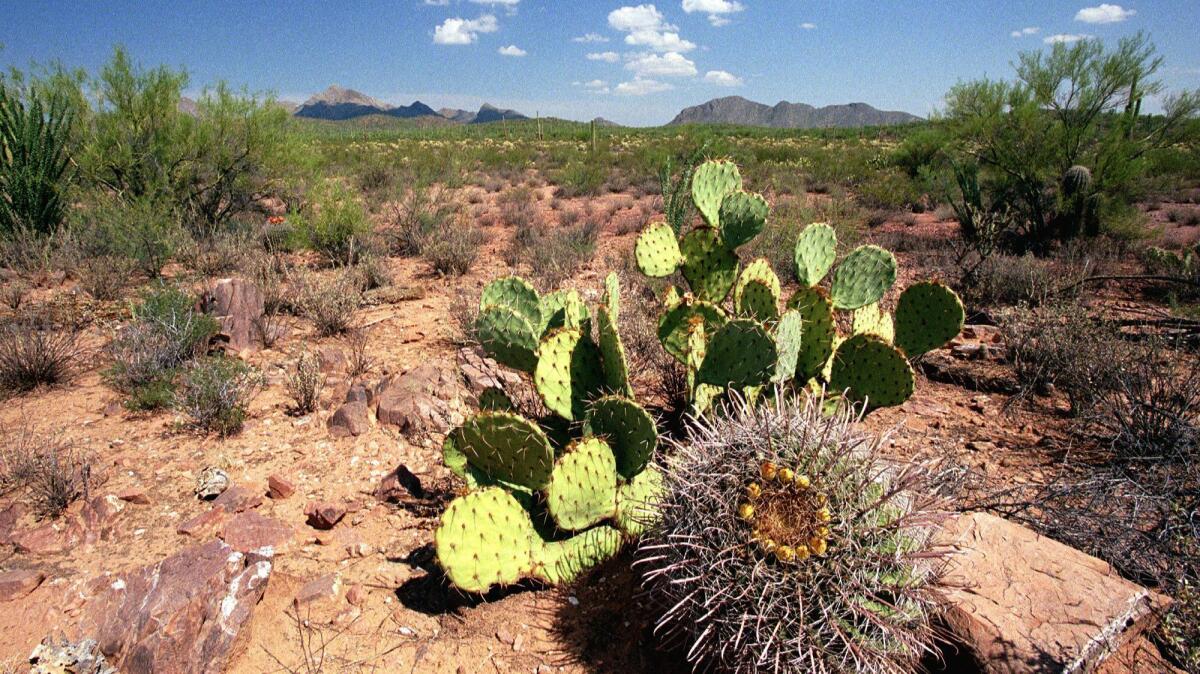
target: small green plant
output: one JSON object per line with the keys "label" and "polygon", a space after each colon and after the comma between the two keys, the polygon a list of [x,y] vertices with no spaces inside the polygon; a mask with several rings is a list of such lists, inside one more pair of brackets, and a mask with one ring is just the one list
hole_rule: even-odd
{"label": "small green plant", "polygon": [[363,207],[348,189],[338,183],[328,183],[321,186],[315,191],[310,208],[304,212],[294,212],[288,216],[288,221],[301,244],[319,253],[332,263],[353,264],[362,252],[371,229]]}
{"label": "small green plant", "polygon": [[264,384],[261,375],[252,368],[241,361],[230,357],[216,356],[201,359],[188,366],[182,374],[175,393],[173,405],[177,411],[186,418],[185,426],[192,429],[225,437],[239,432],[243,426],[247,415],[248,404]]}
{"label": "small green plant", "polygon": [[325,379],[321,372],[319,359],[312,354],[305,352],[300,355],[285,382],[286,388],[293,402],[289,412],[297,416],[303,416],[315,412],[318,406]]}

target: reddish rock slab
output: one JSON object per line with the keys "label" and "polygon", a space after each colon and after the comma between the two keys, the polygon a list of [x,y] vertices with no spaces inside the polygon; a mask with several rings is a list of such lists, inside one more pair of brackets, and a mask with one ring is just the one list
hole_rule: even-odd
{"label": "reddish rock slab", "polygon": [[205,310],[214,316],[220,325],[220,334],[225,339],[230,350],[237,352],[256,347],[258,342],[257,323],[264,313],[264,301],[262,293],[253,283],[239,278],[228,278],[216,281],[205,300]]}
{"label": "reddish rock slab", "polygon": [[17,532],[17,523],[27,512],[26,506],[22,503],[17,502],[10,505],[0,511],[0,545],[7,545],[12,543]]}
{"label": "reddish rock slab", "polygon": [[300,589],[294,599],[294,604],[299,607],[328,599],[334,599],[339,595],[342,585],[342,580],[340,574],[328,574],[306,582]]}
{"label": "reddish rock slab", "polygon": [[293,528],[276,519],[264,516],[254,511],[248,511],[236,515],[225,524],[220,537],[236,551],[244,553],[270,548],[274,553],[284,549],[294,536]]}
{"label": "reddish rock slab", "polygon": [[1091,672],[1111,654],[1154,624],[1171,600],[1121,578],[1108,564],[1004,519],[981,513],[970,513],[951,519],[938,534],[937,544],[954,546],[961,553],[952,557],[946,571],[946,622],[955,639],[988,673],[1031,674],[1038,672]]}
{"label": "reddish rock slab", "polygon": [[130,488],[117,493],[116,497],[123,501],[139,505],[147,505],[151,504],[150,498],[146,495],[145,491],[139,488]]}
{"label": "reddish rock slab", "polygon": [[288,498],[294,494],[296,490],[295,485],[287,479],[281,476],[274,474],[268,477],[268,495],[275,500],[280,500]]}
{"label": "reddish rock slab", "polygon": [[72,549],[83,542],[83,528],[78,519],[72,516],[56,522],[46,523],[17,533],[12,536],[11,543],[19,552],[36,556],[56,554]]}
{"label": "reddish rock slab", "polygon": [[450,408],[445,399],[455,397],[457,390],[457,383],[449,373],[450,368],[439,364],[429,363],[396,377],[387,377],[377,385],[375,393],[377,418],[380,423],[394,426],[403,433],[411,437],[415,437],[446,433],[449,429]]}
{"label": "reddish rock slab", "polygon": [[259,506],[263,503],[263,497],[259,491],[236,485],[227,489],[211,502],[216,507],[223,507],[228,512],[232,514],[240,513]]}
{"label": "reddish rock slab", "polygon": [[178,534],[196,537],[205,537],[218,531],[229,518],[229,514],[223,507],[217,506],[199,514],[180,524],[176,530]]}
{"label": "reddish rock slab", "polygon": [[223,671],[240,632],[264,594],[272,568],[271,561],[261,558],[250,559],[218,539],[186,548],[159,562],[125,574],[101,576],[93,585],[104,589],[86,606],[80,628],[85,633],[95,635],[100,650],[111,663],[126,674],[216,674]]}
{"label": "reddish rock slab", "polygon": [[375,498],[381,502],[402,503],[411,501],[415,499],[422,500],[427,497],[427,493],[420,481],[419,477],[410,471],[405,464],[401,464],[381,480],[374,493]]}
{"label": "reddish rock slab", "polygon": [[340,406],[328,420],[327,425],[331,435],[335,437],[346,437],[362,435],[370,430],[369,413],[369,408],[365,402],[349,402]]}
{"label": "reddish rock slab", "polygon": [[304,513],[309,526],[321,530],[330,530],[346,515],[346,508],[341,505],[324,502],[311,502],[306,505]]}
{"label": "reddish rock slab", "polygon": [[25,596],[36,590],[46,578],[45,574],[32,570],[14,570],[0,573],[0,602],[9,602]]}

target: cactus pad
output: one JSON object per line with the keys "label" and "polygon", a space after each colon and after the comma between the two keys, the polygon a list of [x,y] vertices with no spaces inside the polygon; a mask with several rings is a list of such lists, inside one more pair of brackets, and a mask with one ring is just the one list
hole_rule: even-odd
{"label": "cactus pad", "polygon": [[742,181],[737,165],[727,160],[709,160],[697,167],[692,176],[692,193],[693,201],[704,219],[711,226],[719,226],[720,220],[719,213],[722,202],[726,195],[741,189]]}
{"label": "cactus pad", "polygon": [[490,305],[481,311],[475,323],[479,340],[487,354],[504,365],[526,372],[533,372],[536,365],[537,338],[532,324],[518,312],[506,305]]}
{"label": "cactus pad", "polygon": [[779,318],[778,295],[766,282],[756,279],[748,282],[744,288],[736,307],[739,316],[747,317],[766,324],[772,324]]}
{"label": "cactus pad", "polygon": [[938,282],[923,282],[912,285],[901,294],[896,306],[896,344],[911,358],[942,346],[961,331],[965,317],[964,308],[960,299],[950,288]]}
{"label": "cactus pad", "polygon": [[877,302],[860,307],[853,312],[853,333],[858,334],[873,334],[889,342],[893,341],[895,331],[892,316],[886,312],[881,310]]}
{"label": "cactus pad", "polygon": [[795,377],[803,342],[803,321],[802,314],[796,310],[789,310],[782,315],[775,327],[774,334],[777,350],[777,358],[775,372],[772,378],[773,383],[783,383]]}
{"label": "cactus pad", "polygon": [[617,490],[615,520],[619,528],[628,535],[633,536],[639,535],[656,520],[664,490],[662,473],[655,466],[650,466],[631,480],[619,486]]}
{"label": "cactus pad", "polygon": [[697,227],[684,236],[680,248],[684,256],[682,272],[694,295],[702,301],[721,302],[728,294],[735,282],[738,270],[738,257],[721,239],[717,229],[709,227]]}
{"label": "cactus pad", "polygon": [[735,319],[727,323],[715,333],[708,342],[705,355],[698,374],[700,382],[716,386],[735,388],[760,385],[769,382],[774,372],[777,355],[775,342],[759,322],[747,319]]}
{"label": "cactus pad", "polygon": [[855,249],[843,260],[836,271],[831,288],[831,295],[835,308],[851,310],[879,301],[895,281],[897,270],[897,264],[894,256],[889,252],[875,245],[864,245]]}
{"label": "cactus pad", "polygon": [[434,537],[438,562],[452,583],[462,591],[483,593],[495,585],[511,585],[532,573],[535,567],[534,560],[544,544],[538,535],[528,514],[511,494],[498,487],[489,487],[455,499],[442,515]]}
{"label": "cactus pad", "polygon": [[579,328],[587,332],[591,332],[588,324],[590,317],[587,306],[581,298],[577,290],[573,289],[560,289],[542,297],[539,303],[540,322],[537,337],[542,337],[550,330],[561,328]]}
{"label": "cactus pad", "polygon": [[781,293],[781,285],[778,277],[771,267],[769,261],[764,258],[757,258],[748,264],[740,274],[734,291],[734,304],[739,314],[745,315],[741,308],[746,286],[753,281],[758,281],[765,284],[775,298],[773,304],[776,308],[771,313],[772,320],[778,316],[778,299]]}
{"label": "cactus pad", "polygon": [[679,244],[674,231],[669,225],[660,222],[651,224],[638,236],[635,246],[635,258],[641,272],[652,277],[665,277],[675,272],[683,260]]}
{"label": "cactus pad", "polygon": [[605,388],[609,391],[629,396],[633,395],[625,352],[615,321],[610,315],[609,307],[601,304],[597,309],[597,331]]}
{"label": "cactus pad", "polygon": [[487,284],[481,294],[480,303],[480,311],[486,310],[489,306],[501,306],[509,308],[524,318],[530,325],[537,326],[540,320],[539,296],[536,290],[525,280],[515,275],[494,280]]}
{"label": "cactus pad", "polygon": [[572,581],[586,571],[616,555],[620,551],[623,541],[621,532],[612,526],[602,525],[580,533],[566,540],[548,542],[535,551],[534,576],[551,584],[559,584]]}
{"label": "cactus pad", "polygon": [[614,454],[606,442],[596,437],[585,437],[571,444],[556,463],[546,491],[547,509],[559,528],[568,531],[579,531],[614,515],[616,504],[617,475]]}
{"label": "cactus pad", "polygon": [[666,309],[670,309],[675,307],[682,301],[683,295],[678,287],[670,284],[663,293],[663,303]]}
{"label": "cactus pad", "polygon": [[535,385],[547,408],[567,419],[582,419],[588,402],[599,394],[605,386],[600,353],[596,345],[578,329],[562,328],[549,333],[538,346],[536,367],[534,371]]}
{"label": "cactus pad", "polygon": [[723,310],[715,304],[692,300],[694,301],[682,301],[660,316],[657,334],[664,348],[681,363],[687,364],[688,343],[690,323],[693,317],[699,317],[703,323],[703,334],[710,335],[726,323],[727,318]]}
{"label": "cactus pad", "polygon": [[830,376],[830,389],[835,392],[846,391],[847,397],[856,402],[866,402],[870,408],[899,405],[912,395],[915,384],[915,374],[901,351],[877,336],[866,334],[859,334],[848,339],[839,346],[834,356]]}
{"label": "cactus pad", "polygon": [[815,286],[827,275],[836,257],[836,234],[834,229],[825,223],[814,223],[809,225],[800,233],[795,248],[795,259],[797,278],[802,285]]}
{"label": "cactus pad", "polygon": [[545,435],[538,425],[518,415],[505,412],[482,412],[468,420],[454,432],[457,448],[470,464],[495,479],[533,489],[540,489],[548,483],[554,460],[554,451]]}
{"label": "cactus pad", "polygon": [[761,195],[738,190],[725,196],[721,203],[719,211],[719,219],[722,238],[730,249],[734,249],[748,242],[760,233],[765,226],[769,211],[766,201]]}
{"label": "cactus pad", "polygon": [[603,301],[609,312],[610,317],[615,325],[619,319],[620,307],[620,282],[619,277],[616,272],[610,272],[605,279],[605,287]]}
{"label": "cactus pad", "polygon": [[823,368],[834,352],[834,340],[836,333],[833,317],[833,308],[831,300],[825,290],[819,287],[802,287],[789,299],[788,307],[799,312],[802,319],[802,335],[800,351],[795,368],[795,378],[801,382],[806,381],[820,374]]}
{"label": "cactus pad", "polygon": [[646,467],[657,446],[658,432],[653,418],[637,402],[618,396],[607,396],[597,400],[590,409],[584,425],[585,433],[606,439],[616,459],[616,471],[626,479],[634,477]]}
{"label": "cactus pad", "polygon": [[487,411],[515,411],[515,406],[505,391],[495,386],[491,386],[481,391],[478,397],[479,409]]}

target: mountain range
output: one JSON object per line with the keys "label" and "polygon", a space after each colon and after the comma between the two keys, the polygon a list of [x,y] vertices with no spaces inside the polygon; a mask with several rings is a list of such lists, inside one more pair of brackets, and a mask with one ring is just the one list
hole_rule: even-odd
{"label": "mountain range", "polygon": [[724,124],[781,128],[832,128],[892,125],[921,121],[919,117],[900,111],[883,111],[865,103],[854,103],[827,106],[818,108],[807,104],[782,101],[773,106],[753,102],[738,95],[714,99],[699,105],[686,108],[671,121],[669,125],[692,124]]}
{"label": "mountain range", "polygon": [[334,85],[311,97],[297,107],[293,114],[298,117],[337,121],[347,120],[370,115],[380,115],[399,118],[439,117],[453,122],[465,124],[484,123],[505,120],[528,119],[524,115],[512,110],[501,109],[486,103],[476,112],[447,108],[436,110],[418,100],[407,106],[394,106],[356,91]]}

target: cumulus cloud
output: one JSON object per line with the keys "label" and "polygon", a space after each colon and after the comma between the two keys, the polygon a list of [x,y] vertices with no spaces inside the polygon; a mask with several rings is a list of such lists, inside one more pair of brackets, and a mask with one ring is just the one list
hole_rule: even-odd
{"label": "cumulus cloud", "polygon": [[1105,3],[1094,7],[1089,7],[1079,10],[1075,16],[1075,20],[1091,24],[1107,24],[1125,21],[1136,14],[1136,10],[1123,8],[1119,5]]}
{"label": "cumulus cloud", "polygon": [[1047,36],[1042,40],[1046,44],[1055,44],[1062,43],[1067,44],[1090,38],[1093,36],[1086,34],[1068,34],[1060,33]]}
{"label": "cumulus cloud", "polygon": [[809,22],[805,22],[800,24],[800,28],[807,30],[812,30],[817,27],[815,23]]}
{"label": "cumulus cloud", "polygon": [[594,32],[585,34],[585,35],[572,38],[572,41],[578,43],[607,43],[610,39]]}
{"label": "cumulus cloud", "polygon": [[685,53],[696,48],[695,44],[682,38],[677,31],[677,27],[667,23],[664,16],[652,3],[635,6],[624,6],[610,12],[608,16],[608,23],[613,29],[627,33],[624,40],[627,45],[645,47],[655,51]]}
{"label": "cumulus cloud", "polygon": [[618,84],[615,89],[615,93],[623,95],[640,96],[652,94],[670,90],[674,88],[669,84],[649,79],[635,77],[634,80]]}
{"label": "cumulus cloud", "polygon": [[479,33],[490,33],[495,32],[500,28],[494,15],[482,15],[477,19],[469,20],[461,18],[449,18],[434,29],[434,43],[445,45],[465,45],[474,43],[477,39]]}
{"label": "cumulus cloud", "polygon": [[611,93],[607,82],[599,79],[595,79],[585,82],[581,82],[577,81],[572,83],[574,86],[578,86],[586,89],[589,93],[602,94],[606,94]]}
{"label": "cumulus cloud", "polygon": [[1012,38],[1019,38],[1036,34],[1040,31],[1040,27],[1027,27],[1017,30],[1012,31],[1010,34]]}
{"label": "cumulus cloud", "polygon": [[689,77],[697,74],[695,63],[678,53],[674,52],[669,52],[661,55],[652,53],[633,55],[624,67],[634,72],[636,77]]}
{"label": "cumulus cloud", "polygon": [[507,45],[509,46],[504,46],[498,49],[498,53],[505,56],[516,57],[522,57],[527,55],[526,51],[514,45]]}
{"label": "cumulus cloud", "polygon": [[683,0],[682,9],[687,13],[701,12],[707,14],[710,22],[714,27],[720,27],[731,22],[725,15],[743,11],[745,7],[739,2],[732,0]]}
{"label": "cumulus cloud", "polygon": [[715,70],[706,72],[703,81],[720,86],[735,87],[743,85],[743,79],[732,74],[726,71]]}
{"label": "cumulus cloud", "polygon": [[609,63],[616,63],[620,60],[620,56],[615,52],[607,51],[605,52],[599,52],[589,53],[585,56],[588,60],[599,61]]}

